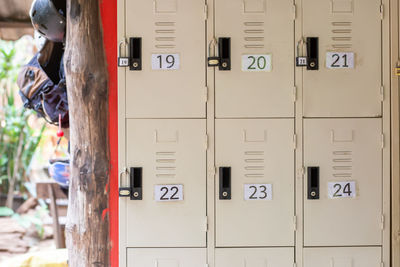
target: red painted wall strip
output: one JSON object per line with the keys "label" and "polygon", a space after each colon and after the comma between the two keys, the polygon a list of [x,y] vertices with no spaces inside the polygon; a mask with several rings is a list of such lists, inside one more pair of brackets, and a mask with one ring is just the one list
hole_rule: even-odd
{"label": "red painted wall strip", "polygon": [[103,27],[104,41],[108,66],[109,78],[109,124],[108,126],[110,142],[110,191],[109,208],[111,251],[110,260],[111,266],[116,267],[119,265],[118,260],[119,256],[118,249],[119,251],[118,228],[118,203],[119,199],[118,192],[118,118],[117,95],[117,14],[117,0],[103,0],[101,3],[101,11]]}

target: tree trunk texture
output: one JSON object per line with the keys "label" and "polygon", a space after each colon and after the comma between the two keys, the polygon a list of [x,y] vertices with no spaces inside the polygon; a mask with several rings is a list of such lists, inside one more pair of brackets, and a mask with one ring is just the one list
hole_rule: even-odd
{"label": "tree trunk texture", "polygon": [[69,251],[69,267],[95,266],[109,266],[109,220],[108,216],[109,156],[108,127],[108,74],[106,64],[106,60],[103,43],[100,9],[98,0],[67,0],[67,28],[66,49],[64,57],[69,105],[71,154],[71,178],[69,190],[69,199],[68,216],[66,228],[67,240],[67,247]]}

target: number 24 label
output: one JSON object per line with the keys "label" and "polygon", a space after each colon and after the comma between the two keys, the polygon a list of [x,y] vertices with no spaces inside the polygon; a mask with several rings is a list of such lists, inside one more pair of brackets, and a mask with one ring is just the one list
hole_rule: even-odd
{"label": "number 24 label", "polygon": [[327,52],[326,55],[326,67],[329,69],[353,69],[354,67],[354,53],[346,52]]}
{"label": "number 24 label", "polygon": [[355,198],[356,196],[356,182],[352,181],[348,181],[344,182],[329,182],[328,185],[328,195],[330,199],[345,198]]}
{"label": "number 24 label", "polygon": [[270,184],[245,184],[244,187],[244,199],[247,200],[272,200],[272,185]]}
{"label": "number 24 label", "polygon": [[182,201],[183,201],[183,185],[155,185],[154,189],[155,199],[156,201],[161,202]]}
{"label": "number 24 label", "polygon": [[152,69],[155,70],[178,70],[180,67],[180,58],[179,54],[152,54]]}

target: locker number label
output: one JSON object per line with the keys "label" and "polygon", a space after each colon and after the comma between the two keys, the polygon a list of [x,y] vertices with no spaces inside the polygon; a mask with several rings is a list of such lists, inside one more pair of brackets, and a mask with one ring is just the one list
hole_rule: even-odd
{"label": "locker number label", "polygon": [[349,181],[345,182],[329,182],[328,185],[328,195],[330,199],[345,198],[355,198],[356,196],[356,182],[352,181]]}
{"label": "locker number label", "polygon": [[244,199],[247,200],[272,200],[272,185],[270,184],[245,184],[244,187]]}
{"label": "locker number label", "polygon": [[326,67],[329,69],[353,69],[354,67],[354,53],[346,52],[327,52],[326,55]]}
{"label": "locker number label", "polygon": [[270,72],[272,69],[272,64],[271,55],[267,54],[255,54],[253,55],[242,55],[242,71],[249,72]]}
{"label": "locker number label", "polygon": [[180,58],[179,54],[152,54],[152,69],[155,70],[178,70],[180,67]]}
{"label": "locker number label", "polygon": [[155,193],[155,200],[159,202],[184,201],[183,200],[183,185],[155,185],[154,191]]}

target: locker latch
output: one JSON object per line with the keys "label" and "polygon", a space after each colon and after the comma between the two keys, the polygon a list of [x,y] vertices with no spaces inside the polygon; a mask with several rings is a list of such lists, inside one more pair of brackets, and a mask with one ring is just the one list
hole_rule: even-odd
{"label": "locker latch", "polygon": [[319,167],[308,167],[307,169],[308,195],[308,199],[312,200],[319,199],[320,191],[319,193],[320,173]]}
{"label": "locker latch", "polygon": [[138,167],[131,167],[129,173],[127,169],[123,170],[125,171],[120,172],[120,184],[122,185],[122,181],[121,178],[123,174],[129,174],[129,186],[122,186],[119,189],[119,196],[122,197],[130,197],[130,200],[142,200],[143,196],[142,181],[142,168]]}
{"label": "locker latch", "polygon": [[318,70],[319,68],[319,38],[317,37],[307,37],[306,43],[307,47],[307,70]]}
{"label": "locker latch", "polygon": [[129,62],[130,70],[133,71],[138,71],[142,70],[142,38],[138,37],[131,37],[129,40]]}
{"label": "locker latch", "polygon": [[[231,38],[226,37],[222,37],[218,39],[218,42],[214,39],[210,42],[209,47],[208,67],[216,67],[218,66],[220,71],[227,71],[231,70]],[[216,47],[214,46],[218,45],[218,56],[212,56],[211,54],[212,46]]]}
{"label": "locker latch", "polygon": [[231,198],[231,167],[219,167],[219,199],[222,200],[230,200]]}

